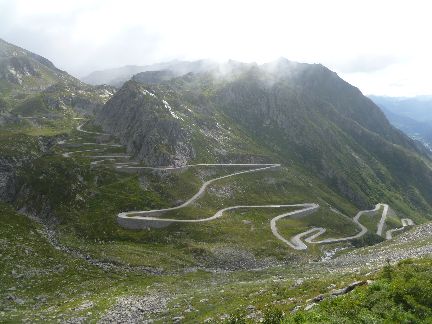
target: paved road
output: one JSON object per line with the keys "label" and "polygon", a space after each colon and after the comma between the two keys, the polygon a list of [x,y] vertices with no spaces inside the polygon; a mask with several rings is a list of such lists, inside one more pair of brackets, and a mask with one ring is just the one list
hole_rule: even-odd
{"label": "paved road", "polygon": [[102,135],[109,135],[111,134],[96,132],[84,130],[81,128],[86,124],[84,123],[77,126],[76,130],[77,130],[81,132],[89,134]]}
{"label": "paved road", "polygon": [[[119,144],[99,143],[86,142],[84,143],[79,143],[79,145],[86,145],[103,146],[107,148],[112,147],[121,147],[123,146]],[[104,149],[100,148],[102,149],[92,149],[76,151],[66,152],[61,155],[64,157],[69,157],[73,154],[78,153],[92,152],[101,151]],[[86,124],[84,123],[77,126],[76,130],[85,133],[99,135],[108,135],[110,134],[96,132],[88,131],[82,129],[82,127]],[[62,140],[57,143],[58,145],[62,145],[66,144],[66,140]],[[82,118],[73,118],[76,119],[84,119]],[[112,156],[109,157],[112,158]],[[91,163],[94,164],[96,163]]]}
{"label": "paved road", "polygon": [[411,219],[407,218],[403,218],[405,219],[401,219],[402,225],[405,226],[413,226],[414,224],[414,223]]}
{"label": "paved road", "polygon": [[62,156],[68,158],[73,154],[80,153],[91,152],[104,150],[102,149],[90,149],[88,150],[84,150],[74,151],[62,153]]}
{"label": "paved road", "polygon": [[407,218],[403,218],[402,220],[401,218],[402,227],[394,229],[388,230],[386,233],[386,238],[387,240],[392,239],[392,236],[394,232],[401,231],[406,227],[409,226],[413,226],[414,224],[414,223],[411,219]]}
{"label": "paved road", "polygon": [[100,146],[117,147],[122,147],[124,146],[120,144],[116,144],[102,143],[97,143],[88,142],[84,143],[80,143],[80,145],[96,145]]}
{"label": "paved road", "polygon": [[[143,166],[134,166],[128,165],[131,163],[117,163],[120,164],[116,167],[118,168],[133,169],[140,169],[163,170],[170,170],[183,169],[191,167],[202,166],[215,166],[219,167],[224,166],[257,166],[278,167],[281,165],[279,164],[267,164],[235,163],[231,163],[209,164],[203,163],[183,165],[184,166],[163,166],[159,167]],[[226,175],[228,176],[224,176],[224,177],[228,177],[232,175]],[[217,178],[216,180],[220,179],[221,178]],[[249,172],[253,170],[248,171]],[[231,174],[234,175],[236,174]]]}
{"label": "paved road", "polygon": [[288,240],[281,235],[278,230],[277,225],[277,221],[284,218],[296,215],[303,216],[315,211],[319,208],[319,205],[313,203],[311,204],[306,204],[296,205],[303,208],[299,210],[294,211],[279,215],[272,219],[270,223],[272,232],[275,236],[277,238],[289,246],[297,250],[303,250],[308,248],[301,240],[302,234],[306,235],[313,231],[318,229],[312,229],[294,237],[290,240]]}
{"label": "paved road", "polygon": [[[377,211],[384,206],[383,215],[385,211],[385,216],[380,218],[385,220],[387,213],[388,209],[388,205],[380,203],[375,206],[375,208],[371,210],[367,210],[359,211],[353,219],[353,222],[357,224],[361,231],[355,235],[341,238],[332,238],[320,240],[315,239],[320,236],[326,232],[326,229],[319,227],[313,227],[313,228],[301,233],[294,236],[292,240],[297,242],[298,245],[300,245],[303,237],[305,242],[313,244],[334,243],[346,241],[355,239],[361,237],[367,233],[367,229],[364,225],[360,223],[360,218],[363,214]],[[333,211],[337,212],[336,210]]]}
{"label": "paved road", "polygon": [[[139,162],[127,162],[113,163],[117,169],[139,169],[162,170],[173,170],[201,166],[232,167],[232,166],[255,167],[255,168],[236,172],[209,180],[203,183],[198,192],[185,202],[180,205],[168,208],[151,210],[122,212],[117,215],[117,219],[119,224],[124,227],[129,228],[164,227],[172,223],[196,223],[212,221],[223,216],[224,212],[241,208],[298,208],[293,211],[283,213],[271,219],[270,224],[271,230],[275,237],[292,248],[298,250],[306,250],[308,247],[304,242],[311,244],[333,243],[351,240],[361,237],[367,232],[367,228],[360,223],[359,219],[364,213],[375,212],[383,206],[383,212],[377,227],[377,234],[381,236],[386,219],[389,206],[381,203],[377,204],[374,209],[359,211],[352,220],[360,227],[360,232],[355,235],[341,238],[330,238],[322,240],[316,239],[327,231],[321,227],[315,227],[296,235],[289,240],[282,236],[279,231],[277,226],[277,222],[282,219],[288,217],[301,217],[317,211],[320,206],[314,203],[271,205],[240,205],[224,208],[219,210],[213,215],[209,217],[200,219],[183,219],[161,218],[161,214],[171,211],[180,209],[188,206],[201,197],[209,185],[216,181],[227,178],[243,174],[257,172],[279,167],[281,164],[248,164],[244,163],[226,164],[204,164],[204,163],[179,166],[158,166],[154,167],[144,166],[138,166]],[[95,159],[100,159],[91,163],[95,165],[106,161],[114,161],[119,158],[130,158],[130,156],[124,155],[95,155],[89,157]],[[91,134],[100,135],[109,135],[103,133],[87,131],[82,129],[83,123],[77,127],[78,131]],[[68,157],[73,153],[84,152],[99,151],[104,149],[87,150],[63,153],[63,156]],[[98,145],[118,147],[122,145],[113,144],[83,143],[83,145]],[[403,227],[412,225],[412,220],[408,219],[402,220]],[[403,228],[387,231],[386,236],[391,238],[391,233]]]}
{"label": "paved road", "polygon": [[382,216],[378,225],[376,234],[382,236],[383,227],[385,223],[389,207],[387,204],[381,204],[382,207],[383,205],[383,211]]}
{"label": "paved road", "polygon": [[258,168],[235,172],[230,174],[215,178],[204,182],[196,194],[182,204],[174,207],[162,209],[142,211],[132,211],[121,213],[118,215],[123,217],[130,217],[132,216],[136,219],[144,218],[149,219],[148,217],[152,214],[159,214],[162,212],[166,212],[183,208],[189,205],[199,198],[205,191],[208,186],[212,183],[219,180],[238,175],[243,174],[266,170],[268,169],[275,168],[280,166],[280,164],[197,164],[193,165],[189,165],[177,167],[122,167],[125,168],[143,169],[162,170],[167,170],[182,169],[195,166],[259,166]]}

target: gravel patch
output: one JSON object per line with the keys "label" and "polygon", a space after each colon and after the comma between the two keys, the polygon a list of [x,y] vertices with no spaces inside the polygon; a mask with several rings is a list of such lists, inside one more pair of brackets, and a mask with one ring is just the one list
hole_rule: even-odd
{"label": "gravel patch", "polygon": [[426,223],[428,224],[418,225],[411,230],[403,233],[390,242],[384,242],[368,248],[364,249],[355,250],[346,254],[341,255],[331,260],[321,262],[321,264],[340,272],[346,271],[347,268],[354,271],[362,268],[366,266],[370,268],[384,265],[389,262],[397,262],[404,259],[432,256],[432,244],[429,243],[432,238],[432,223]]}
{"label": "gravel patch", "polygon": [[151,295],[142,297],[134,296],[120,297],[112,308],[102,317],[98,323],[104,324],[113,323],[152,323],[151,316],[163,313],[167,311],[167,306],[168,298],[160,295]]}

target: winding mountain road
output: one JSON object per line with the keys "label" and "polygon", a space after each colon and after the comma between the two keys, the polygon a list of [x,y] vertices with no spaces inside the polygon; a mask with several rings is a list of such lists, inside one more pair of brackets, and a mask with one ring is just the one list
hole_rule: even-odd
{"label": "winding mountain road", "polygon": [[[271,231],[275,237],[290,247],[297,250],[305,250],[309,247],[304,243],[315,244],[334,243],[351,240],[364,236],[368,230],[359,220],[362,214],[376,212],[383,206],[383,211],[377,227],[377,234],[382,235],[383,228],[385,223],[389,207],[387,204],[380,203],[376,205],[374,209],[359,211],[352,220],[360,229],[360,232],[351,236],[340,238],[331,238],[320,240],[315,240],[326,232],[326,229],[321,227],[314,227],[304,232],[300,233],[289,239],[282,236],[278,230],[277,223],[281,219],[289,217],[301,217],[317,211],[320,207],[317,203],[313,203],[270,205],[239,205],[227,207],[219,210],[210,217],[198,219],[184,219],[160,218],[164,213],[180,209],[190,205],[203,195],[208,186],[217,181],[238,175],[263,171],[280,167],[280,164],[259,164],[237,163],[229,164],[225,163],[219,164],[207,164],[203,163],[180,166],[139,166],[137,162],[136,161],[125,162],[113,163],[117,169],[138,169],[161,170],[174,170],[202,166],[232,167],[236,166],[249,167],[255,167],[252,169],[234,172],[226,175],[214,178],[203,183],[198,191],[189,199],[180,205],[168,208],[151,210],[133,211],[120,212],[117,216],[117,221],[121,226],[129,229],[158,228],[165,227],[173,223],[201,223],[215,220],[223,216],[224,212],[242,208],[296,208],[295,210],[283,213],[271,219],[270,224]],[[96,165],[105,161],[114,161],[119,158],[131,158],[127,155],[94,155],[89,157],[97,160],[90,163]],[[402,219],[403,228],[390,230],[386,234],[386,238],[391,238],[393,232],[404,228],[413,224],[412,220],[408,219]],[[64,157],[70,157],[73,153],[85,152],[100,151],[105,149],[91,149],[79,151],[62,153]],[[98,135],[108,135],[110,134],[88,131],[82,129],[84,124],[80,124],[76,129],[81,132]],[[122,145],[113,144],[92,143],[83,143],[83,145],[97,145],[118,147]]]}
{"label": "winding mountain road", "polygon": [[[318,237],[325,233],[326,229],[319,227],[315,227],[309,230],[296,235],[292,240],[296,240],[297,244],[301,244],[301,240],[304,236],[304,241],[311,244],[337,243],[340,242],[347,241],[359,238],[366,234],[368,230],[359,220],[362,215],[366,213],[370,213],[377,212],[383,206],[383,211],[381,219],[378,225],[378,231],[382,232],[382,228],[381,221],[386,219],[387,214],[388,210],[388,205],[380,203],[375,206],[375,209],[359,211],[356,215],[352,220],[361,228],[360,232],[355,235],[341,238],[331,238],[320,240],[314,240]],[[309,235],[313,233],[313,235]]]}
{"label": "winding mountain road", "polygon": [[104,150],[105,149],[87,149],[89,150],[84,150],[74,151],[66,152],[62,153],[62,156],[67,158],[71,156],[72,154],[81,153],[92,152]]}
{"label": "winding mountain road", "polygon": [[[97,149],[97,148],[93,149],[74,151],[66,152],[62,153],[63,158],[64,157],[69,157],[73,154],[79,153],[92,152],[102,151],[107,149],[110,147],[122,147],[124,146],[119,144],[103,143],[89,142],[86,142],[78,144],[82,146],[82,145],[103,146],[104,148]],[[86,124],[85,123],[78,125],[76,128],[77,131],[89,134],[100,135],[110,135],[108,134],[83,130],[82,127]],[[65,145],[66,144],[66,140],[60,140],[57,144],[61,145]],[[78,120],[83,118],[73,118]],[[113,157],[116,158],[117,156]],[[112,156],[109,157],[112,158]],[[126,156],[129,157],[131,156]]]}
{"label": "winding mountain road", "polygon": [[79,125],[78,125],[76,129],[78,131],[89,134],[102,135],[109,135],[111,134],[97,132],[84,130],[81,128],[86,124],[84,123]]}

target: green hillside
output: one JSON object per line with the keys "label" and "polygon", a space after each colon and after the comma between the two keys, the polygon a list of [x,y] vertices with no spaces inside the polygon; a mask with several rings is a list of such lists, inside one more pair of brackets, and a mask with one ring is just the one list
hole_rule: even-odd
{"label": "green hillside", "polygon": [[[106,86],[95,87],[69,80],[60,80],[36,91],[14,84],[14,90],[1,91],[0,112],[0,224],[2,266],[0,321],[7,322],[170,322],[244,323],[386,321],[426,322],[430,319],[429,272],[430,260],[418,261],[423,257],[430,257],[432,185],[431,161],[415,143],[390,125],[378,108],[358,90],[321,65],[299,64],[282,59],[265,65],[235,63],[177,77],[168,72],[143,75],[125,83],[117,92]],[[356,281],[370,281],[339,297],[316,300]],[[134,229],[123,225],[121,215],[128,221],[137,217],[136,224],[148,224]],[[41,58],[20,52],[53,71],[58,71]]]}

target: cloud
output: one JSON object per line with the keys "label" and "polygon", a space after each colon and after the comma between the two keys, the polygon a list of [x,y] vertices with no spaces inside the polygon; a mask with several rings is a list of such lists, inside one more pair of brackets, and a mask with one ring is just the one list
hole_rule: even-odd
{"label": "cloud", "polygon": [[[399,78],[409,73],[410,84],[409,92],[415,91],[413,79],[424,80],[432,68],[432,45],[429,41],[432,22],[429,16],[431,5],[429,1],[413,0],[409,2],[364,0],[360,2],[343,0],[268,0],[264,2],[256,0],[223,0],[213,1],[191,0],[163,0],[157,1],[135,0],[79,0],[69,1],[47,0],[0,0],[0,37],[52,60],[58,67],[80,77],[96,70],[127,65],[144,65],[174,59],[204,59],[225,60],[230,59],[247,62],[255,61],[261,63],[282,57],[295,61],[325,64],[351,81],[361,80],[356,85],[366,92],[385,91],[395,75]],[[416,91],[432,91],[432,83]],[[382,84],[374,82],[377,73]],[[405,91],[404,87],[399,87],[398,91]]]}
{"label": "cloud", "polygon": [[403,59],[390,55],[362,55],[350,60],[346,62],[342,62],[336,63],[335,67],[341,72],[346,73],[357,73],[362,72],[366,73],[371,72],[382,70],[396,63],[400,63]]}

